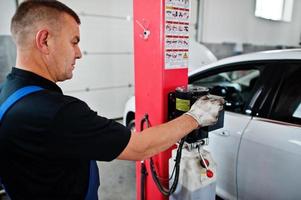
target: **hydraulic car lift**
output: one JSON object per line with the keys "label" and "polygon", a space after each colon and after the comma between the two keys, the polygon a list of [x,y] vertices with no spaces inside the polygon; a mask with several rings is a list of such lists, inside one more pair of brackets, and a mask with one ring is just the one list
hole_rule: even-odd
{"label": "hydraulic car lift", "polygon": [[[152,126],[160,124],[167,121],[168,94],[177,87],[187,85],[188,81],[188,70],[187,66],[188,60],[189,22],[190,7],[189,0],[134,0],[134,46],[135,78],[135,97],[136,107],[135,122],[137,131],[141,131],[139,125],[147,112],[149,117],[149,121]],[[168,197],[160,193],[155,184],[151,176],[141,177],[141,166],[143,166],[142,171],[150,172],[149,161],[148,160],[141,162],[137,162],[136,166],[137,188],[137,199],[145,198],[147,200],[155,199],[158,200],[168,199]],[[171,156],[171,149],[170,149],[153,157],[154,165],[157,170],[158,176],[167,181],[169,176],[169,167],[168,163]],[[168,181],[162,182],[168,189]],[[141,183],[141,178],[145,178],[145,181]]]}
{"label": "hydraulic car lift", "polygon": [[[148,127],[160,124],[179,116],[188,111],[195,100],[204,95],[209,95],[209,89],[198,86],[191,86],[187,87],[188,77],[189,33],[190,0],[134,0],[134,40],[135,84],[135,98],[136,106],[135,123],[138,131]],[[137,199],[144,200],[148,200],[179,199],[215,199],[215,177],[216,166],[209,152],[203,149],[203,145],[208,144],[208,132],[223,127],[223,110],[219,115],[219,119],[215,125],[207,127],[203,127],[195,130],[181,140],[177,149],[174,152],[171,160],[171,151],[176,148],[171,148],[145,161],[137,162],[136,166],[137,188]],[[182,149],[185,159],[181,161]],[[210,98],[222,98],[220,97],[210,95]],[[185,175],[184,179],[180,174],[181,170]],[[173,171],[168,164],[173,165]]]}

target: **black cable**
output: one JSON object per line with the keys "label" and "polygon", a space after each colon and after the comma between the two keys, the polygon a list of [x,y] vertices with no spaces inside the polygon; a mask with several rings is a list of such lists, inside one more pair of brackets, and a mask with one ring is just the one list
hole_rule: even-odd
{"label": "black cable", "polygon": [[[172,172],[171,177],[169,177],[168,181],[172,179],[173,175],[175,175],[175,177],[170,189],[164,187],[160,180],[160,178],[157,173],[155,167],[154,161],[153,160],[151,156],[150,161],[150,166],[152,177],[155,183],[159,190],[163,195],[168,196],[172,194],[176,190],[178,182],[180,170],[180,164],[182,152],[182,150],[186,137],[184,137],[180,142],[177,152],[175,160],[175,165]],[[144,118],[141,121],[140,126],[140,130],[142,131],[144,127],[144,123],[146,123],[148,129],[150,126],[149,120],[148,118],[148,114],[145,114]],[[143,179],[141,174],[141,199],[143,196],[143,199],[142,200],[144,199],[144,193],[145,181],[145,175]],[[142,164],[145,166],[144,161]],[[141,168],[141,172],[142,174],[142,170]],[[142,192],[143,190],[143,194],[142,196]]]}
{"label": "black cable", "polygon": [[[140,200],[145,200],[145,190],[146,176],[148,175],[147,172],[146,167],[144,161],[141,161],[141,170],[140,187],[140,191],[141,197],[140,195]],[[148,122],[148,116],[146,113],[144,117],[141,121],[140,126],[140,130],[141,132],[144,128],[144,124],[147,120]],[[149,126],[149,122],[147,125]]]}
{"label": "black cable", "polygon": [[145,182],[147,174],[147,172],[146,167],[144,162],[145,161],[141,162],[141,180],[140,184],[141,194],[141,199],[139,200],[144,200],[145,198]]}
{"label": "black cable", "polygon": [[176,189],[178,182],[180,169],[180,165],[182,150],[185,139],[186,138],[182,139],[179,145],[176,156],[174,170],[175,168],[175,177],[170,189],[165,188],[160,181],[155,168],[154,163],[152,158],[150,158],[150,165],[152,177],[155,183],[159,190],[163,195],[168,196],[172,194]]}
{"label": "black cable", "polygon": [[[170,188],[171,189],[164,187],[160,180],[160,178],[157,173],[156,170],[154,162],[152,156],[150,159],[150,166],[152,177],[156,185],[159,190],[163,195],[168,196],[175,192],[176,189],[178,184],[180,172],[180,164],[182,155],[182,151],[184,143],[186,139],[186,137],[184,137],[180,142],[177,152],[176,158],[175,161],[175,165],[172,171],[172,173],[168,180],[168,181],[172,179],[173,175],[175,176],[174,180]],[[144,197],[145,191],[145,179],[147,175],[147,173],[144,161],[141,164],[141,200],[144,200],[145,196]],[[141,132],[144,128],[144,124],[145,122],[148,129],[150,126],[149,120],[148,118],[148,114],[145,114],[140,124],[140,130]]]}

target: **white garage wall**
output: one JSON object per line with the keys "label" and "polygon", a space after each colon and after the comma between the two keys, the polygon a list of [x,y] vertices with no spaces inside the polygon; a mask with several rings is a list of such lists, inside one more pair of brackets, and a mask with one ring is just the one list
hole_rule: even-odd
{"label": "white garage wall", "polygon": [[1,0],[0,3],[0,35],[10,35],[10,22],[13,15],[15,11],[16,7],[16,2],[13,0]]}
{"label": "white garage wall", "polygon": [[203,42],[222,43],[222,42],[247,43],[263,45],[287,45],[296,46],[300,43],[301,23],[301,0],[295,0],[294,3],[292,22],[279,22],[267,20],[255,17],[254,13],[255,11],[255,0],[201,0],[204,4],[204,15],[202,39]]}
{"label": "white garage wall", "polygon": [[132,16],[132,0],[91,0],[87,1],[77,0],[61,0],[67,5],[76,11],[79,15],[82,21],[81,30],[81,39],[80,46],[83,53],[83,58],[77,61],[77,65],[75,70],[73,79],[69,81],[60,84],[65,93],[79,98],[87,102],[89,106],[100,114],[109,118],[121,118],[126,100],[134,93],[133,83],[134,79],[133,56],[133,41],[132,28],[133,30],[132,20],[126,20],[127,16]]}
{"label": "white garage wall", "polygon": [[5,80],[7,75],[11,70],[12,66],[16,65],[15,64],[16,54],[16,49],[14,44],[10,35],[10,22],[16,8],[16,1],[10,0],[0,0],[0,83],[1,83]]}

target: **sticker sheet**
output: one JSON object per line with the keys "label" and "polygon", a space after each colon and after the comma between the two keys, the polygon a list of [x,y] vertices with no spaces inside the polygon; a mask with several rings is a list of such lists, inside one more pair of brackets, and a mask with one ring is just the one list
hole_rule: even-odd
{"label": "sticker sheet", "polygon": [[190,0],[166,0],[165,3],[165,69],[188,68],[189,46],[189,30],[190,8]]}

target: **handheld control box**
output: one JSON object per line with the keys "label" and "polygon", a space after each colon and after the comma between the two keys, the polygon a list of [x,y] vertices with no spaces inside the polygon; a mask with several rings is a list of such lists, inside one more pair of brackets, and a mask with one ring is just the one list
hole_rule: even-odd
{"label": "handheld control box", "polygon": [[[179,87],[173,92],[169,93],[168,98],[168,120],[171,120],[179,116],[188,111],[195,101],[201,97],[205,95],[210,95],[209,91],[209,89],[204,87],[198,86],[194,86],[190,85],[187,87]],[[189,143],[193,143],[199,141],[203,139],[208,138],[208,132],[211,131],[218,129],[223,127],[224,121],[224,110],[220,111],[219,116],[217,123],[211,126],[206,127],[202,127],[191,132],[186,138],[186,142]],[[214,98],[221,98],[223,97],[215,96],[211,95]]]}

